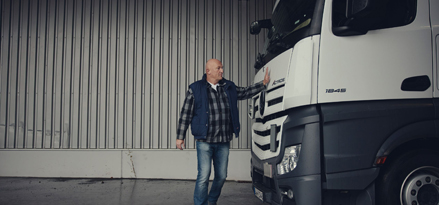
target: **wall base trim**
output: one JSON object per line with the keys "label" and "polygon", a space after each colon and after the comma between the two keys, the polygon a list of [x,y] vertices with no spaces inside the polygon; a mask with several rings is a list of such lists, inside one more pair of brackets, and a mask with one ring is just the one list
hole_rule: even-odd
{"label": "wall base trim", "polygon": [[[0,177],[57,177],[80,178],[145,178],[168,179],[196,179],[197,169],[196,150],[88,150],[0,150]],[[228,180],[234,180],[251,181],[250,172],[250,164],[251,154],[250,150],[232,150],[231,148],[229,157]],[[211,180],[214,173],[212,168]]]}

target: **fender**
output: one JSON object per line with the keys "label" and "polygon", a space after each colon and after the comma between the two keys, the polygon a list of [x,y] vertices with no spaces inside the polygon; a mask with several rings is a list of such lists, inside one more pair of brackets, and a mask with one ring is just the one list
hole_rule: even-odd
{"label": "fender", "polygon": [[376,155],[376,157],[388,156],[393,151],[405,143],[418,139],[422,139],[433,138],[439,140],[439,136],[436,133],[435,123],[439,123],[439,120],[428,120],[430,121],[425,121],[413,123],[403,127],[399,129],[389,136],[382,145]]}

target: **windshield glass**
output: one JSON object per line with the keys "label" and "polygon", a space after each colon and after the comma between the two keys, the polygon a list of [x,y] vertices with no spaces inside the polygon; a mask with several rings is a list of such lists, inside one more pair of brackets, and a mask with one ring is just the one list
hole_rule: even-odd
{"label": "windshield glass", "polygon": [[295,32],[307,27],[311,24],[315,7],[316,0],[281,0],[276,3],[276,7],[274,8],[271,21],[273,26],[270,30],[269,28],[268,38],[265,43],[264,54],[267,54],[271,50],[268,48],[274,44],[283,46],[287,48],[292,46],[291,37]]}

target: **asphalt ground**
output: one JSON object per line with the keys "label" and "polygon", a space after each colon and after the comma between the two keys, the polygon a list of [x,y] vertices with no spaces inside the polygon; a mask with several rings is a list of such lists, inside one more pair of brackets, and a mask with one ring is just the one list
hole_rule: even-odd
{"label": "asphalt ground", "polygon": [[[61,178],[0,178],[0,205],[73,205],[84,204],[97,205],[101,204],[110,205],[169,205],[188,205],[193,204],[193,193],[195,185],[195,181],[191,180],[169,180],[147,179],[83,179]],[[252,184],[248,182],[227,181],[223,187],[221,195],[218,201],[219,205],[258,205],[265,204],[255,197],[252,188]]]}

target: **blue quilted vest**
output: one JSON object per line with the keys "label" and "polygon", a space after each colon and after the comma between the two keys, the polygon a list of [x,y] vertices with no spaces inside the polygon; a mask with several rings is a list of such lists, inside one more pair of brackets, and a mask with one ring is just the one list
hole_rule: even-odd
{"label": "blue quilted vest", "polygon": [[[205,139],[208,131],[209,121],[209,107],[207,89],[208,84],[205,73],[202,79],[193,83],[189,86],[193,92],[194,98],[194,115],[191,122],[191,130],[193,135],[195,139]],[[225,83],[224,89],[228,97],[229,105],[230,106],[233,129],[236,137],[238,137],[240,129],[239,115],[238,111],[236,86],[233,82],[224,79],[219,83]]]}

